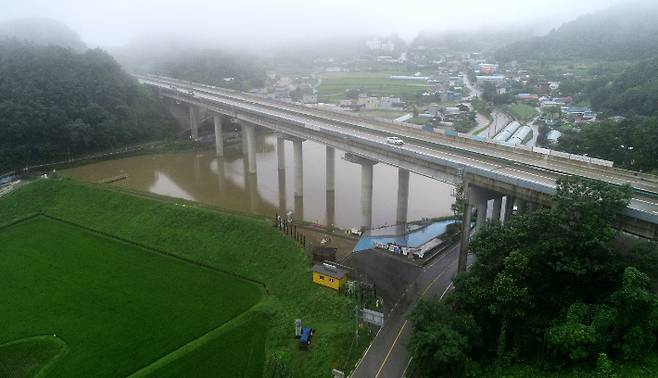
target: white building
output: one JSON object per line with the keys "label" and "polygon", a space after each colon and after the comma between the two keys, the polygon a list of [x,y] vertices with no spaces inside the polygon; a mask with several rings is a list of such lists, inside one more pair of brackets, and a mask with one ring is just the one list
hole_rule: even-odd
{"label": "white building", "polygon": [[366,41],[366,47],[371,50],[386,51],[394,51],[395,47],[395,44],[391,41],[387,41],[377,38],[375,38],[370,40]]}

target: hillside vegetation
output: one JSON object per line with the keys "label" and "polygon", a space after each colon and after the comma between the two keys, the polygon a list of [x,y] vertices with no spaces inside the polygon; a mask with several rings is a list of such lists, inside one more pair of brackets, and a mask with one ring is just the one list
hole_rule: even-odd
{"label": "hillside vegetation", "polygon": [[163,138],[171,133],[173,129],[161,110],[157,98],[138,85],[134,79],[124,72],[111,56],[100,50],[88,50],[83,53],[77,53],[69,49],[52,45],[44,46],[8,39],[0,41],[0,172],[56,159],[63,159],[86,153],[117,148],[147,140]]}
{"label": "hillside vegetation", "polygon": [[39,45],[53,45],[71,49],[77,52],[81,52],[87,49],[85,44],[76,33],[67,26],[55,20],[44,18],[26,18],[22,19],[13,19],[0,22],[0,39],[15,39],[21,42],[33,43]]}
{"label": "hillside vegetation", "polygon": [[580,17],[573,21],[564,24],[547,35],[513,43],[496,51],[496,58],[504,61],[533,59],[538,60],[590,59],[605,60],[620,60],[649,58],[656,55],[658,48],[658,7],[655,3],[645,2],[624,2],[607,9]]}
{"label": "hillside vegetation", "polygon": [[589,83],[586,90],[589,98],[594,109],[601,112],[605,115],[612,116],[618,115],[629,116],[637,115],[646,116],[658,116],[658,57],[641,61],[626,68],[621,74],[614,76],[604,76]]}

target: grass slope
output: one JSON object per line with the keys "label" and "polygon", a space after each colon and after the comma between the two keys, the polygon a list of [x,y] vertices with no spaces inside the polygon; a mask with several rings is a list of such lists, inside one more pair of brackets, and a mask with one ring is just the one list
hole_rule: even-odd
{"label": "grass slope", "polygon": [[[266,359],[276,354],[297,377],[327,376],[333,368],[348,370],[353,366],[356,357],[365,346],[366,339],[358,346],[352,345],[353,333],[353,303],[330,290],[311,284],[309,266],[305,256],[293,241],[273,229],[268,223],[256,219],[224,214],[209,210],[181,206],[165,201],[158,201],[121,194],[92,185],[84,185],[66,180],[60,181],[43,180],[28,185],[0,200],[0,218],[8,221],[22,215],[40,211],[130,240],[212,266],[264,282],[270,294],[262,306],[270,318],[266,342]],[[295,318],[301,318],[305,324],[317,329],[318,334],[310,351],[300,351],[292,337],[293,323]]]}
{"label": "grass slope", "polygon": [[0,377],[10,377],[14,378],[33,377],[46,371],[49,365],[53,364],[57,360],[67,353],[68,350],[66,344],[60,339],[53,335],[47,335],[45,336],[36,336],[13,341],[0,345]]}
{"label": "grass slope", "polygon": [[143,249],[89,232],[77,227],[39,216],[0,230],[0,260],[0,298],[6,311],[0,312],[0,324],[11,325],[0,328],[0,342],[43,334],[55,334],[65,341],[70,352],[50,368],[49,373],[58,376],[125,376],[185,343],[197,338],[249,309],[262,298],[262,288],[254,283]]}
{"label": "grass slope", "polygon": [[191,352],[183,354],[173,361],[164,361],[148,367],[130,378],[147,377],[159,378],[188,376],[193,371],[195,376],[212,377],[216,376],[235,377],[257,377],[262,375],[265,359],[265,339],[263,335],[267,334],[268,319],[264,313],[256,311],[251,311],[217,329],[217,333],[201,346],[191,348]]}

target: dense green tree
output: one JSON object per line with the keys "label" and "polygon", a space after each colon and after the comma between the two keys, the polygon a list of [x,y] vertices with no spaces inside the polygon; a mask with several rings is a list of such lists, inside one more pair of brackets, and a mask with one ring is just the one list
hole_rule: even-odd
{"label": "dense green tree", "polygon": [[658,117],[645,118],[641,117],[635,117],[618,122],[609,120],[597,123],[584,125],[579,129],[564,133],[559,140],[557,149],[576,154],[586,154],[593,157],[597,157],[614,161],[616,166],[632,170],[649,172],[658,170],[658,121]]}
{"label": "dense green tree", "polygon": [[[658,299],[651,289],[649,277],[633,266],[642,261],[650,261],[658,255],[656,245],[642,246],[648,251],[643,258],[636,261],[618,252],[613,246],[618,234],[611,226],[616,214],[625,207],[630,197],[630,187],[616,187],[600,182],[576,178],[559,179],[552,209],[541,209],[528,216],[516,215],[504,224],[493,222],[486,224],[471,243],[471,249],[476,255],[476,261],[469,272],[456,277],[454,290],[442,304],[438,299],[421,301],[410,317],[413,327],[410,349],[413,356],[423,360],[413,364],[419,375],[432,376],[446,375],[457,376],[473,373],[472,367],[478,364],[504,364],[510,361],[540,360],[554,366],[579,364],[592,369],[601,353],[617,358],[637,358],[654,349],[658,330]],[[455,370],[445,373],[451,364]],[[449,340],[442,344],[438,338]]]}
{"label": "dense green tree", "polygon": [[55,46],[42,46],[22,43],[15,40],[2,40],[0,44],[0,171],[18,168],[55,159],[61,159],[90,152],[118,147],[150,139],[162,138],[172,132],[171,124],[162,111],[156,97],[138,84],[107,54],[100,50],[88,50],[83,53]]}
{"label": "dense green tree", "polygon": [[162,61],[158,61],[153,64],[151,69],[154,73],[165,76],[240,90],[247,90],[264,86],[266,77],[264,64],[253,56],[238,54],[232,54],[221,50],[211,49],[200,49],[202,50],[187,51],[174,57],[169,57]]}
{"label": "dense green tree", "polygon": [[658,57],[638,62],[628,67],[620,75],[605,75],[591,81],[586,87],[586,92],[594,110],[609,116],[621,115],[626,116],[658,116]]}

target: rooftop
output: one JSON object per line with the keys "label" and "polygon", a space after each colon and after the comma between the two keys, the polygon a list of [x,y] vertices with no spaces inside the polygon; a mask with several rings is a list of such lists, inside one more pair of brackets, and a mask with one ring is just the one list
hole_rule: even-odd
{"label": "rooftop", "polygon": [[342,279],[346,275],[347,271],[331,265],[323,263],[318,263],[313,266],[312,271],[321,274],[338,279]]}

